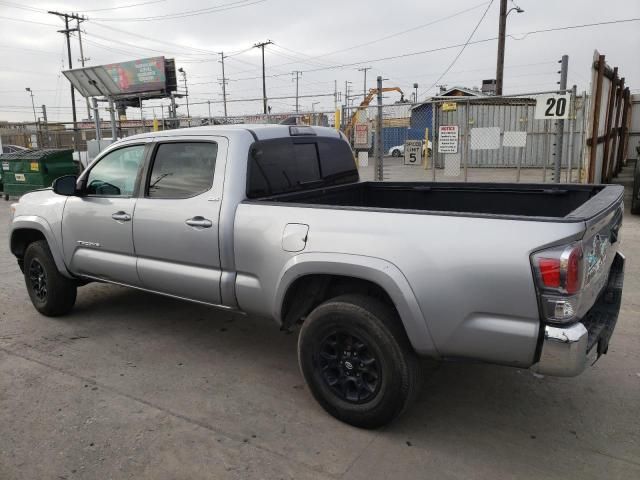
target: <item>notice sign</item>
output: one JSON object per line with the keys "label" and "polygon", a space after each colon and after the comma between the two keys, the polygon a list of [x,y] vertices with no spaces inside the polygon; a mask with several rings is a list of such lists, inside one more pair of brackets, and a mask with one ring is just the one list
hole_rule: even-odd
{"label": "notice sign", "polygon": [[406,140],[404,147],[404,165],[420,165],[422,162],[422,140]]}
{"label": "notice sign", "polygon": [[458,152],[459,130],[457,125],[445,125],[439,127],[438,148],[438,153],[453,154],[459,153]]}
{"label": "notice sign", "polygon": [[369,128],[368,124],[360,123],[355,125],[354,136],[354,147],[357,148],[366,148],[366,149],[370,148],[369,137]]}
{"label": "notice sign", "polygon": [[445,112],[452,111],[456,111],[457,109],[457,103],[453,102],[446,102],[442,104],[442,111]]}
{"label": "notice sign", "polygon": [[536,104],[534,118],[543,120],[554,119],[567,119],[569,115],[570,92],[565,94],[554,94],[538,95],[536,98]]}

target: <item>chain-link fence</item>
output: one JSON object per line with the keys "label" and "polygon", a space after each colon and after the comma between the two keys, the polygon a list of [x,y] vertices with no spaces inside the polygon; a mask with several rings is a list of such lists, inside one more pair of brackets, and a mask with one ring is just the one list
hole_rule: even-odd
{"label": "chain-link fence", "polygon": [[541,94],[497,97],[474,96],[438,98],[419,104],[401,103],[382,106],[382,167],[376,170],[376,154],[373,147],[376,143],[378,107],[356,107],[345,109],[343,128],[357,154],[361,175],[365,179],[375,179],[377,170],[382,172],[383,180],[404,181],[524,182],[529,183],[551,182],[555,180],[555,157],[560,158],[559,181],[564,182],[584,182],[583,157],[586,107],[584,95],[568,94],[568,103],[561,108],[566,110],[563,132],[558,131],[558,120],[537,118],[543,115],[536,115],[536,99]]}
{"label": "chain-link fence", "polygon": [[[539,98],[543,96],[559,98],[554,91],[516,96],[466,96],[438,97],[422,103],[399,103],[388,105],[343,108],[342,115],[337,117],[334,111],[261,114],[220,117],[169,118],[117,121],[117,134],[119,138],[150,131],[206,125],[247,123],[251,124],[274,123],[333,126],[336,118],[340,119],[340,127],[352,145],[362,180],[476,182],[518,182],[535,183],[556,181],[556,158],[560,159],[559,182],[586,182],[584,157],[587,103],[585,95],[568,94],[563,107],[564,129],[558,129],[558,120],[541,115]],[[74,132],[71,124],[50,126],[39,133],[37,144],[53,148],[76,148],[81,152],[87,152],[87,142],[96,138],[95,129],[86,121]],[[31,146],[35,132],[13,130],[1,133],[3,143]],[[381,157],[375,154],[379,115],[381,119]],[[102,121],[102,138],[112,137],[108,122]]]}

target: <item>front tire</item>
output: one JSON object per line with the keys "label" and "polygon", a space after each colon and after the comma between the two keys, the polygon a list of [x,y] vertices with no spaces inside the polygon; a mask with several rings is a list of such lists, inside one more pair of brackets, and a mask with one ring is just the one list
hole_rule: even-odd
{"label": "front tire", "polygon": [[400,157],[401,154],[399,150],[398,149],[394,149],[392,152],[392,156],[395,157]]}
{"label": "front tire", "polygon": [[373,298],[362,295],[344,295],[327,301],[312,311],[303,324],[298,341],[298,355],[301,371],[314,397],[327,412],[344,422],[361,428],[377,428],[390,422],[405,410],[416,396],[421,382],[420,365],[419,360],[412,348],[396,313],[392,308]]}
{"label": "front tire", "polygon": [[24,257],[24,275],[26,287],[33,305],[42,314],[48,316],[59,316],[67,313],[73,308],[77,293],[77,286],[74,281],[63,276],[59,272],[46,241],[41,240],[32,243],[27,247]]}

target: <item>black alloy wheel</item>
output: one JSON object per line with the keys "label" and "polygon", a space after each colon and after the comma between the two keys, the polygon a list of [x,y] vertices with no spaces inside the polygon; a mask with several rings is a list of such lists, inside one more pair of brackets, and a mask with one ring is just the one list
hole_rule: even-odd
{"label": "black alloy wheel", "polygon": [[43,266],[37,258],[32,258],[29,267],[29,279],[31,283],[31,287],[37,299],[42,302],[46,301],[47,293],[47,276]]}
{"label": "black alloy wheel", "polygon": [[367,402],[377,394],[381,384],[381,373],[378,360],[370,347],[358,337],[345,330],[340,329],[333,332],[320,343],[316,360],[321,370],[323,379],[329,388],[340,398],[348,402],[357,404]]}

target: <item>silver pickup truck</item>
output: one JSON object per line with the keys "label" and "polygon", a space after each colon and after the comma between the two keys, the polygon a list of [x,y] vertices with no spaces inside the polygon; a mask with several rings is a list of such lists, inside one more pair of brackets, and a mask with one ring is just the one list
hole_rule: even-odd
{"label": "silver pickup truck", "polygon": [[111,145],[80,175],[57,178],[52,188],[26,194],[13,206],[10,247],[24,273],[27,290],[35,308],[46,316],[64,315],[73,308],[78,287],[92,281],[109,282],[218,307],[232,312],[269,317],[284,330],[301,324],[298,347],[300,369],[314,397],[329,413],[350,424],[370,428],[388,423],[408,406],[421,384],[421,358],[473,360],[535,370],[542,375],[577,376],[591,360],[605,353],[619,313],[625,259],[618,250],[623,210],[623,187],[598,185],[560,185],[360,182],[352,153],[342,134],[328,128],[269,125],[216,126],[137,135]]}

